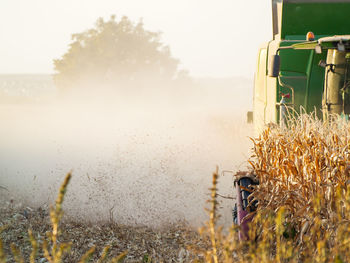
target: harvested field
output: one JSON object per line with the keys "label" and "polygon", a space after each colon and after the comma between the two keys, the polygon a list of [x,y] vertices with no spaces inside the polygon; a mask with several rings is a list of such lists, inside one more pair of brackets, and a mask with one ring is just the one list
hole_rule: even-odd
{"label": "harvested field", "polygon": [[[307,115],[303,115],[291,121],[288,129],[275,126],[267,128],[258,138],[253,139],[254,153],[249,161],[260,182],[252,196],[258,200],[258,209],[250,226],[249,239],[240,240],[238,235],[239,227],[226,229],[220,226],[219,216],[218,190],[220,178],[216,172],[213,176],[213,185],[211,189],[210,212],[209,223],[199,232],[183,224],[175,224],[159,229],[141,226],[129,226],[112,223],[102,224],[86,224],[70,222],[67,218],[63,218],[58,244],[71,244],[71,251],[67,252],[63,262],[77,262],[90,247],[96,246],[96,252],[93,259],[96,261],[106,245],[111,247],[111,256],[115,256],[127,251],[125,262],[199,262],[260,262],[348,262],[350,258],[350,192],[349,177],[350,157],[348,150],[350,143],[350,125],[342,120],[338,120],[328,125]],[[59,218],[62,200],[58,197],[55,208],[49,214],[48,209],[22,207],[12,202],[2,203],[0,221],[2,226],[7,226],[1,234],[6,253],[10,254],[10,244],[14,243],[27,258],[30,256],[30,243],[28,239],[27,229],[32,229],[37,240],[43,240],[47,233],[52,233],[45,238],[52,245],[54,233],[50,227],[50,217],[52,226],[53,218]],[[39,262],[46,262],[41,251],[38,258]]]}
{"label": "harvested field", "polygon": [[[188,262],[195,258],[203,258],[210,243],[204,242],[197,230],[209,218],[204,208],[210,192],[211,173],[217,165],[225,171],[245,166],[249,153],[249,136],[252,132],[252,126],[245,123],[244,113],[248,104],[241,95],[239,103],[232,103],[232,97],[242,93],[232,88],[233,86],[245,90],[245,86],[238,84],[234,80],[232,84],[222,87],[211,84],[200,89],[171,91],[168,96],[154,94],[154,99],[139,96],[129,101],[123,97],[110,99],[108,104],[105,100],[52,100],[52,103],[12,104],[1,104],[1,118],[4,125],[0,132],[0,144],[2,148],[0,159],[0,185],[7,189],[0,189],[0,226],[6,226],[0,235],[7,255],[12,258],[11,243],[16,244],[28,262],[31,245],[28,238],[28,229],[32,229],[34,237],[42,244],[50,228],[49,205],[53,204],[57,191],[65,173],[72,171],[72,180],[68,188],[63,206],[65,214],[60,225],[61,234],[58,239],[60,245],[72,241],[72,248],[62,262],[77,262],[92,247],[96,245],[95,262],[105,245],[111,246],[111,257],[127,251],[126,262],[171,262]],[[220,200],[221,224],[229,227],[232,222],[232,200]],[[232,195],[232,178],[230,174],[220,179],[220,194],[224,196]],[[41,247],[37,262],[46,262]]]}
{"label": "harvested field", "polygon": [[[154,229],[144,226],[133,226],[119,225],[115,223],[97,224],[85,224],[64,220],[61,224],[61,234],[59,240],[61,242],[72,242],[71,250],[64,259],[64,262],[78,262],[81,257],[92,247],[96,247],[93,261],[97,260],[104,247],[108,245],[111,249],[110,256],[116,256],[126,251],[128,251],[125,262],[155,262],[187,262],[194,258],[193,252],[189,247],[195,244],[199,247],[207,246],[197,231],[183,224],[172,225],[166,228],[160,229]],[[23,207],[7,202],[2,202],[0,210],[0,227],[5,227],[0,236],[7,255],[11,255],[10,247],[11,243],[15,244],[21,252],[24,258],[29,258],[32,248],[28,234],[28,229],[32,229],[34,237],[38,240],[42,240],[47,232],[51,231],[50,219],[48,210],[40,208],[35,210],[28,207]],[[43,254],[40,252],[37,258],[38,262],[47,262]],[[9,262],[15,262],[11,256]]]}
{"label": "harvested field", "polygon": [[[224,110],[214,110],[210,113],[195,109],[177,109],[145,112],[128,108],[118,111],[83,105],[80,109],[77,105],[71,106],[53,105],[1,107],[2,113],[7,116],[4,127],[0,131],[0,144],[2,148],[0,155],[0,184],[8,189],[13,199],[35,208],[53,203],[56,192],[65,174],[72,170],[73,174],[72,182],[68,190],[65,208],[66,214],[78,220],[93,222],[109,220],[112,214],[116,223],[128,225],[145,225],[153,227],[176,223],[185,220],[193,226],[200,226],[207,218],[204,208],[210,185],[210,175],[217,165],[226,170],[242,166],[248,156],[249,142],[247,135],[251,133],[251,128],[237,115],[224,113]],[[232,195],[232,178],[228,175],[222,180],[221,195]],[[229,226],[232,221],[230,207],[231,203],[226,202],[222,220]]]}

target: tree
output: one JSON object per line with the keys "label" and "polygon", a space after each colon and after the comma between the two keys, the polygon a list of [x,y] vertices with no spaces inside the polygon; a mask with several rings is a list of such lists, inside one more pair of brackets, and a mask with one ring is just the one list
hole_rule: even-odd
{"label": "tree", "polygon": [[161,33],[157,32],[152,32],[144,29],[142,19],[137,24],[133,23],[125,16],[118,21],[116,20],[116,16],[112,15],[109,21],[104,21],[103,17],[97,20],[95,27],[84,32],[72,35],[72,42],[69,46],[68,51],[59,59],[54,60],[54,66],[56,73],[54,77],[56,84],[59,88],[66,87],[84,85],[88,83],[92,84],[126,83],[136,81],[142,81],[149,79],[160,81],[168,81],[176,79],[179,76],[183,76],[183,72],[178,70],[179,61],[171,56],[169,47],[160,42]]}

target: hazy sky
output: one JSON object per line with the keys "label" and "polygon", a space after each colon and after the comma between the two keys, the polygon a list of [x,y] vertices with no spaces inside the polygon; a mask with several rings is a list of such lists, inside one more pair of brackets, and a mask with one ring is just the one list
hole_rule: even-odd
{"label": "hazy sky", "polygon": [[118,18],[125,15],[135,21],[142,17],[146,28],[150,30],[163,32],[163,42],[170,46],[173,56],[180,59],[182,63],[182,67],[189,70],[191,75],[198,77],[222,77],[239,76],[252,77],[255,69],[257,51],[260,44],[271,39],[271,0],[251,0],[247,1],[229,0],[172,0],[28,0],[0,0],[0,73],[53,73],[52,59],[62,57],[71,39],[71,34],[80,32],[92,27],[99,16],[107,18],[112,14],[116,14]]}

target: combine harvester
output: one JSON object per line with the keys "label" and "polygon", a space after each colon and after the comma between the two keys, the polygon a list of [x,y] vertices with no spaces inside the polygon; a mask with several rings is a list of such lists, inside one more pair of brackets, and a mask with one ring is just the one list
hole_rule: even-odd
{"label": "combine harvester", "polygon": [[[260,133],[267,124],[272,123],[285,125],[287,114],[292,113],[298,113],[302,110],[308,113],[316,111],[317,116],[325,121],[329,120],[331,116],[336,114],[348,119],[350,112],[350,0],[272,0],[273,39],[260,47],[258,55],[254,89],[253,111],[248,113],[248,122],[253,122],[256,134]],[[255,205],[248,202],[249,191],[250,185],[257,184],[253,175],[243,174],[238,174],[234,183],[237,194],[236,203],[233,212],[234,222],[242,227],[241,237],[247,235],[247,224],[249,219],[245,218],[248,213],[255,209]]]}

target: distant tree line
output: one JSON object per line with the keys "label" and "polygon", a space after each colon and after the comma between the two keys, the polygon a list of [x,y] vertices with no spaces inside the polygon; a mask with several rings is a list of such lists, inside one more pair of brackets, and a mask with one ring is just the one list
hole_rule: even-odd
{"label": "distant tree line", "polygon": [[56,72],[54,79],[57,87],[61,89],[67,89],[73,86],[82,86],[90,84],[110,85],[118,83],[126,84],[135,82],[154,81],[170,82],[175,80],[188,78],[187,72],[179,70],[179,60],[172,57],[169,47],[165,45],[161,42],[161,33],[149,31],[145,29],[142,20],[137,23],[133,23],[128,17],[124,16],[118,21],[113,14],[107,22],[102,18],[98,19],[94,27],[81,33],[73,34],[72,40],[66,53],[60,58],[54,60],[54,68]]}

